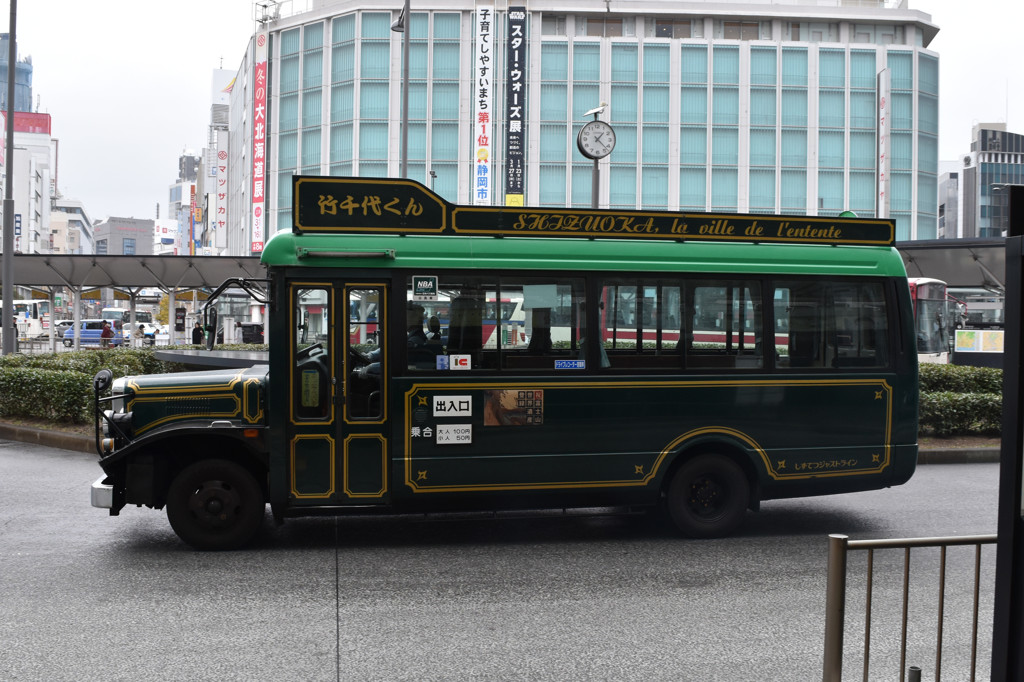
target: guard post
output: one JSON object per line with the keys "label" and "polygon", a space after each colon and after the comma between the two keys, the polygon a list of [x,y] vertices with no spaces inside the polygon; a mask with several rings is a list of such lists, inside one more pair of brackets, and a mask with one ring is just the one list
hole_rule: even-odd
{"label": "guard post", "polygon": [[1010,218],[1005,257],[1006,275],[1003,398],[1003,424],[1001,440],[995,599],[993,623],[993,641],[992,680],[1003,681],[1024,679],[1024,578],[1024,552],[1022,548],[1022,519],[1024,515],[1024,501],[1022,485],[1024,446],[1024,420],[1021,415],[1024,399],[1021,373],[1022,363],[1022,323],[1024,319],[1024,296],[1022,291],[1024,263],[1024,186],[1010,186]]}

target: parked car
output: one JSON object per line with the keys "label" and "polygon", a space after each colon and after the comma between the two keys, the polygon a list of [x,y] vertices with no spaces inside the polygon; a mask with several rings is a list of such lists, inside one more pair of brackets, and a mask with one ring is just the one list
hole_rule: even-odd
{"label": "parked car", "polygon": [[263,323],[243,322],[238,324],[240,331],[240,339],[242,343],[262,344],[265,343],[264,338],[264,327]]}
{"label": "parked car", "polygon": [[63,338],[65,331],[72,327],[75,321],[71,320],[59,320],[54,323],[54,333],[56,334],[56,338]]}
{"label": "parked car", "polygon": [[73,325],[64,332],[63,343],[66,347],[73,347],[76,334],[79,339],[80,346],[101,346],[101,334],[104,323],[110,323],[115,334],[110,340],[110,346],[119,346],[128,342],[129,337],[125,332],[123,323],[120,319],[108,320],[96,318],[80,320],[80,325],[77,329]]}

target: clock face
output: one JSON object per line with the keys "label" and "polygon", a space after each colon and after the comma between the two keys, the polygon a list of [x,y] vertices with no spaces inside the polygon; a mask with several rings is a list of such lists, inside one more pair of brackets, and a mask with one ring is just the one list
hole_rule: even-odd
{"label": "clock face", "polygon": [[585,156],[592,159],[600,159],[610,154],[614,147],[616,141],[615,134],[611,126],[603,121],[594,120],[584,125],[578,134],[577,143],[580,152]]}

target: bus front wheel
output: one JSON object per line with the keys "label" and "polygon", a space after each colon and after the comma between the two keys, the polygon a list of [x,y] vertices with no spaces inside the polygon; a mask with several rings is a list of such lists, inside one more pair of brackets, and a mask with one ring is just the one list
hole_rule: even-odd
{"label": "bus front wheel", "polygon": [[703,454],[691,458],[677,470],[669,486],[667,498],[668,512],[675,526],[686,536],[697,538],[723,537],[732,533],[742,523],[749,501],[749,483],[741,467],[734,461],[726,456],[711,454]]}
{"label": "bus front wheel", "polygon": [[168,490],[167,501],[167,517],[174,531],[184,542],[198,549],[207,550],[235,549],[244,545],[256,534],[264,518],[265,503],[261,488],[251,473],[236,463],[225,460],[211,459],[197,462],[183,469],[173,480]]}

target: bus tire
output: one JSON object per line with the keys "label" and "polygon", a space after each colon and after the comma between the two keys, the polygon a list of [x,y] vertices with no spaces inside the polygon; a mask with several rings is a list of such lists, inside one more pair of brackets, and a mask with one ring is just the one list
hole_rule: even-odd
{"label": "bus tire", "polygon": [[237,463],[219,459],[198,461],[186,467],[172,481],[167,494],[167,517],[174,531],[182,540],[196,549],[207,550],[226,550],[239,548],[251,540],[259,529],[265,514],[265,500],[260,486],[251,473]]}
{"label": "bus tire", "polygon": [[741,467],[733,460],[725,456],[713,454],[702,454],[691,458],[680,466],[674,475],[668,488],[667,505],[671,520],[682,534],[695,538],[711,538],[729,536],[743,521],[749,502],[750,489],[748,480]]}

